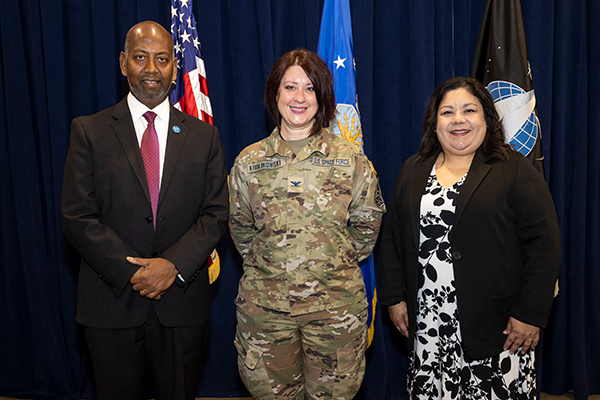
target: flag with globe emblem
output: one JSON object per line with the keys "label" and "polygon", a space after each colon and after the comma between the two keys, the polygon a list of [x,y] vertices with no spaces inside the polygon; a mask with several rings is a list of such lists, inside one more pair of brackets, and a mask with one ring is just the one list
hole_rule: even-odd
{"label": "flag with globe emblem", "polygon": [[[327,64],[333,76],[334,88],[337,103],[335,119],[330,123],[329,131],[357,145],[363,150],[363,136],[357,102],[356,80],[351,19],[349,0],[326,0],[323,8],[317,53]],[[368,346],[372,342],[374,334],[374,322],[377,298],[373,255],[372,254],[360,264],[367,293],[368,306]]]}
{"label": "flag with globe emblem", "polygon": [[[537,114],[536,101],[532,80],[521,8],[520,0],[487,0],[485,7],[470,76],[478,79],[486,86],[492,97],[503,124],[506,141],[529,160],[545,179],[545,174],[541,142],[541,130]],[[555,298],[559,291],[559,283],[557,279],[554,292]],[[536,355],[541,359],[541,345],[536,348]]]}
{"label": "flag with globe emblem", "polygon": [[537,115],[536,102],[528,56],[525,33],[519,0],[487,0],[483,16],[471,71],[471,77],[478,79],[486,86],[492,97],[503,124],[507,143],[527,157],[541,174],[545,177],[541,144],[541,130]]}
{"label": "flag with globe emblem", "polygon": [[[201,53],[201,47],[198,37],[195,18],[192,12],[192,0],[171,0],[171,33],[175,49],[175,56],[178,60],[176,85],[172,85],[169,97],[173,105],[183,112],[200,119],[212,125],[213,121],[212,110],[208,92],[205,68]],[[218,254],[215,248],[208,259],[209,271],[209,280],[212,284],[218,277],[220,272],[220,262]]]}

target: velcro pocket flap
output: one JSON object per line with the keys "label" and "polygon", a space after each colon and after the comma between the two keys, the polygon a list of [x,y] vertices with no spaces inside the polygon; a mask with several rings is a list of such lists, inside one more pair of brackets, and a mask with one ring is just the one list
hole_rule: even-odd
{"label": "velcro pocket flap", "polygon": [[263,351],[244,340],[242,338],[236,337],[234,341],[237,350],[239,355],[248,369],[253,370],[255,369],[262,356]]}

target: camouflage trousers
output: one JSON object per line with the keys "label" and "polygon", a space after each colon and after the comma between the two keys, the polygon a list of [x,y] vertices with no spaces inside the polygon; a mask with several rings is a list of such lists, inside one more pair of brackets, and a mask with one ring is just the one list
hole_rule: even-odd
{"label": "camouflage trousers", "polygon": [[236,301],[237,309],[237,329],[235,342],[238,352],[238,367],[241,379],[253,397],[257,400],[290,399],[352,399],[359,389],[365,373],[365,353],[367,338],[367,324],[368,313],[364,301],[334,309],[297,316],[271,310],[246,302],[238,297]]}

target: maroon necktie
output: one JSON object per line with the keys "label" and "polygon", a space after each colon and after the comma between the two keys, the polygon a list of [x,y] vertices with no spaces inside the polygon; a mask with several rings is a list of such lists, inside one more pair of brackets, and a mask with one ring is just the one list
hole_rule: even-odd
{"label": "maroon necktie", "polygon": [[148,122],[147,127],[143,135],[141,143],[141,152],[145,168],[148,185],[153,217],[154,229],[156,229],[156,217],[159,194],[160,172],[160,156],[158,136],[154,125],[155,113],[151,111],[147,111],[143,116]]}

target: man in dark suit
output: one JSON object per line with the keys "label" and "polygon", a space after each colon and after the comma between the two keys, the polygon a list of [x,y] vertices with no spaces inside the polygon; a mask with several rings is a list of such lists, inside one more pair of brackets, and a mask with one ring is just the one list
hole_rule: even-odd
{"label": "man in dark suit", "polygon": [[62,199],[64,233],[82,256],[78,289],[77,321],[83,325],[91,355],[99,399],[147,399],[147,385],[152,382],[156,399],[194,399],[199,362],[206,336],[210,295],[207,267],[208,257],[224,232],[228,215],[228,195],[224,154],[217,128],[175,110],[167,98],[171,83],[176,77],[177,64],[171,35],[157,23],[147,21],[135,25],[127,34],[124,51],[120,54],[120,67],[130,86],[130,94],[117,105],[91,116],[78,118],[72,121],[70,146],[66,162]]}

